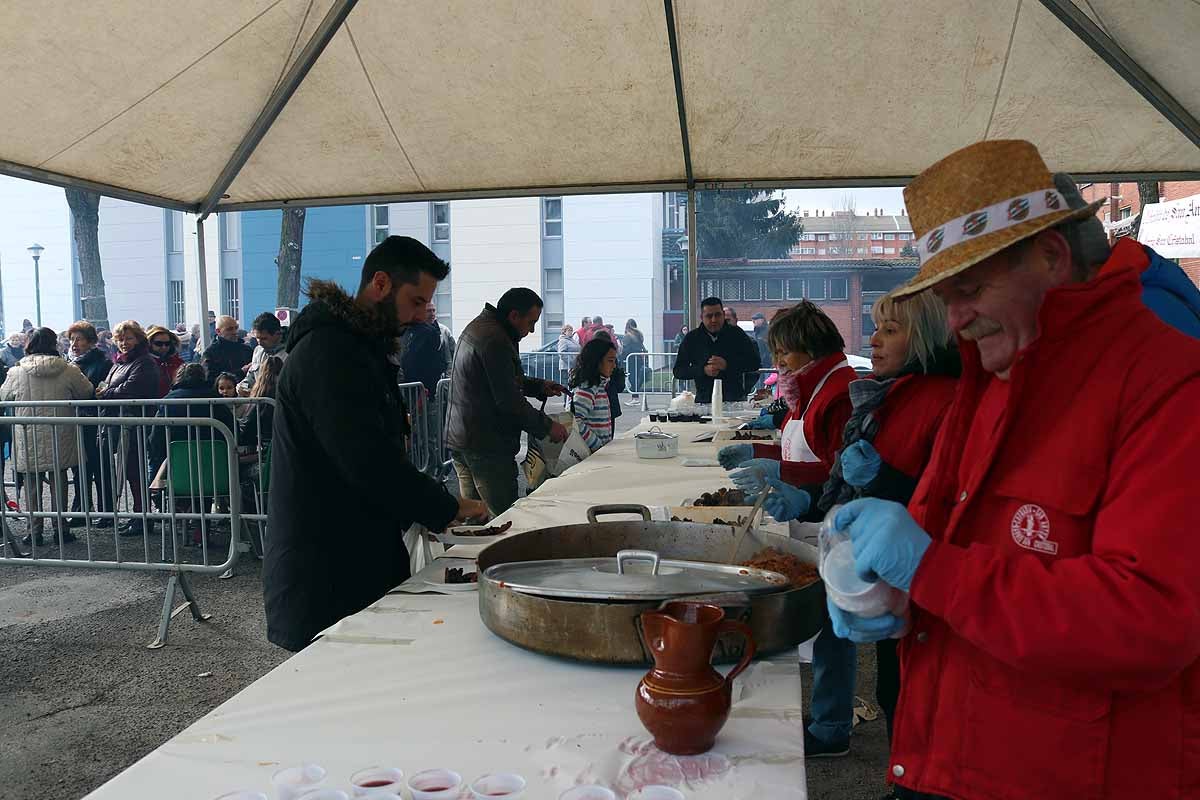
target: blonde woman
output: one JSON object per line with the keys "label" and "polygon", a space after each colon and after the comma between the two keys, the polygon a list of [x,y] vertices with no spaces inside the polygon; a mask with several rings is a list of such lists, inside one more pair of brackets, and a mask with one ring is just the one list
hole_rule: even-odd
{"label": "blonde woman", "polygon": [[[877,301],[871,312],[876,329],[871,338],[873,374],[850,383],[849,391],[853,411],[843,433],[843,445],[809,519],[820,519],[832,506],[866,496],[908,504],[932,453],[934,440],[952,400],[960,370],[959,354],[947,321],[944,304],[931,292],[924,292],[898,303],[891,292]],[[814,644],[813,722],[805,732],[806,755],[839,755],[849,751],[856,664],[855,644],[835,635],[832,623],[823,630]],[[901,681],[895,638],[877,642],[877,701],[885,713],[889,740]]]}
{"label": "blonde woman", "polygon": [[[147,335],[138,322],[126,319],[114,327],[114,338],[118,351],[107,379],[97,386],[96,397],[103,400],[155,399],[159,397],[159,368],[154,358],[150,355]],[[134,512],[143,512],[144,474],[146,470],[147,444],[136,428],[101,427],[101,434],[106,440],[101,449],[103,453],[116,455],[117,470],[103,469],[104,483],[100,512],[113,511],[115,493],[122,468],[130,490]],[[143,521],[138,517],[120,530],[122,535],[143,535]],[[144,415],[138,409],[122,414],[120,408],[101,407],[101,417]],[[107,527],[113,524],[112,517],[101,517],[97,525]]]}

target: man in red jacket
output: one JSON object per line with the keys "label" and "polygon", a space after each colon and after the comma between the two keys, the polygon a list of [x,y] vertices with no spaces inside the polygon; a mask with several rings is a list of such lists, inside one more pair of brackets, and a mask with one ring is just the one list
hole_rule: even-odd
{"label": "man in red jacket", "polygon": [[[1200,481],[1194,468],[1200,435],[1192,415],[1200,404],[1200,343],[1166,326],[1141,300],[1139,246],[1115,247],[1097,278],[1075,282],[1080,254],[1072,244],[1072,224],[1094,213],[1095,205],[1071,209],[1032,144],[993,140],[964,148],[926,170],[904,189],[922,267],[905,292],[934,291],[944,300],[963,355],[963,377],[909,509],[878,499],[855,500],[841,509],[835,522],[852,537],[858,574],[911,592],[910,629],[899,644],[904,682],[897,710],[889,773],[900,798],[1039,800],[1069,798],[1182,800],[1200,797],[1200,582],[1197,578]],[[836,631],[859,642],[901,634],[904,622],[890,615],[866,620],[830,607]]]}

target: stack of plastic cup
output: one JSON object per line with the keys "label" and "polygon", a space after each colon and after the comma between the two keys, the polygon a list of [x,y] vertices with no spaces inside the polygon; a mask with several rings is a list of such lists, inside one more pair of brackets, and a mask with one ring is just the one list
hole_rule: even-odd
{"label": "stack of plastic cup", "polygon": [[818,570],[824,582],[827,596],[838,608],[863,618],[875,618],[887,613],[903,616],[907,614],[908,594],[880,580],[870,581],[863,580],[856,571],[853,543],[848,535],[836,529],[834,520],[841,506],[834,505],[826,515],[820,527],[818,536],[819,556]]}

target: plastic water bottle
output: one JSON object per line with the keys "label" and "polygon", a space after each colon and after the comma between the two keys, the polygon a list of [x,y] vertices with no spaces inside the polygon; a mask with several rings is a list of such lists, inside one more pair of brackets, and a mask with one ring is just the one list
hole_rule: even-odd
{"label": "plastic water bottle", "polygon": [[722,379],[718,378],[714,380],[712,391],[711,415],[714,421],[724,419],[723,396],[723,383]]}

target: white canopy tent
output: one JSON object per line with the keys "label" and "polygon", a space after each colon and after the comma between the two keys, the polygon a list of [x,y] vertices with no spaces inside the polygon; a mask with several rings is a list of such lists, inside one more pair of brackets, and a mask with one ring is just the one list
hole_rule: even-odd
{"label": "white canopy tent", "polygon": [[1092,180],[1200,178],[1200,83],[1194,78],[1200,34],[1200,1],[1183,0],[844,0],[838,3],[710,0],[525,2],[452,0],[428,6],[383,0],[44,1],[0,5],[0,97],[7,121],[0,142],[0,173],[62,185],[82,185],[108,195],[198,213],[242,209],[489,196],[762,187],[896,185],[958,147],[986,138],[1020,137],[1036,142],[1052,167]]}

